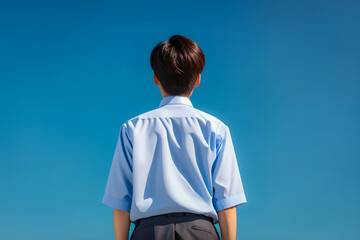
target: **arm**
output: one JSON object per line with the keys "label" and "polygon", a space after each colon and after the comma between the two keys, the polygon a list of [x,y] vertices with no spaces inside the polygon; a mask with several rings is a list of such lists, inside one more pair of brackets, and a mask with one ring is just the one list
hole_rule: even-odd
{"label": "arm", "polygon": [[221,230],[221,236],[223,240],[235,240],[236,238],[237,219],[236,218],[236,209],[235,207],[231,207],[217,212],[218,214],[220,230]]}
{"label": "arm", "polygon": [[211,170],[212,174],[213,190],[213,204],[218,216],[222,239],[227,240],[236,240],[236,229],[237,225],[236,218],[236,206],[247,202],[246,200],[236,156],[229,128],[226,125],[218,130],[218,137],[216,137],[216,156]]}
{"label": "arm", "polygon": [[114,208],[113,220],[114,224],[115,240],[128,240],[129,236],[130,218],[130,212],[126,211],[122,211]]}
{"label": "arm", "polygon": [[113,208],[113,221],[115,236],[115,240],[128,240],[130,223],[130,213],[132,202],[133,191],[132,182],[132,146],[130,138],[126,131],[127,126],[123,124],[120,130],[113,159],[110,170],[105,192],[102,203]]}

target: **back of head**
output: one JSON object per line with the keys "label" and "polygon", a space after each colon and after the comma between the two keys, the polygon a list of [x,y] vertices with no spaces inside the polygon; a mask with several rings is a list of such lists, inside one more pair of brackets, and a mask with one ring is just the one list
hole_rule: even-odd
{"label": "back of head", "polygon": [[173,35],[168,41],[164,41],[157,44],[151,53],[150,60],[152,68],[165,91],[171,95],[182,95],[184,94],[189,95],[192,91],[198,75],[203,71],[205,64],[205,57],[203,52],[199,46],[195,42],[190,39],[180,35]]}

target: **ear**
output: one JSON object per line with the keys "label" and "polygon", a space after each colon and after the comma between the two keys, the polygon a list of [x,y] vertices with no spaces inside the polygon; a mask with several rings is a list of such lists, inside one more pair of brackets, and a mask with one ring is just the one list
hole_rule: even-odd
{"label": "ear", "polygon": [[154,82],[157,86],[158,85],[160,84],[159,80],[158,80],[156,75],[154,71],[153,76]]}
{"label": "ear", "polygon": [[202,74],[199,74],[196,81],[194,85],[194,87],[198,87],[200,83],[201,75]]}

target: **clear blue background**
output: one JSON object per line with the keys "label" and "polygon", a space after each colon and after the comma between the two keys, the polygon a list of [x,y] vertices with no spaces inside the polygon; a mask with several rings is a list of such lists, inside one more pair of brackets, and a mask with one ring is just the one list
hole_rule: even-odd
{"label": "clear blue background", "polygon": [[360,178],[359,173],[360,161],[360,5],[358,1],[173,1],[9,1],[0,1],[0,160],[0,239],[113,239],[112,208],[101,204],[120,126],[126,120],[158,106],[162,98],[159,89],[153,82],[149,56],[154,46],[174,34],[187,36],[198,43],[206,55],[206,63],[200,86],[194,90],[191,100],[194,106],[219,118],[230,127],[248,202],[237,208],[238,239],[251,240],[356,239],[360,239]]}

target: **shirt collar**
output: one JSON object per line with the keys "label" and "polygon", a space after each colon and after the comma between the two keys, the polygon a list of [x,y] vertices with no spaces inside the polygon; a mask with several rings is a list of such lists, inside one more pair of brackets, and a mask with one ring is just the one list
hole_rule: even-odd
{"label": "shirt collar", "polygon": [[159,107],[161,107],[165,105],[189,105],[187,106],[193,107],[192,103],[191,103],[190,99],[184,96],[176,95],[172,95],[170,96],[164,97],[160,103]]}

